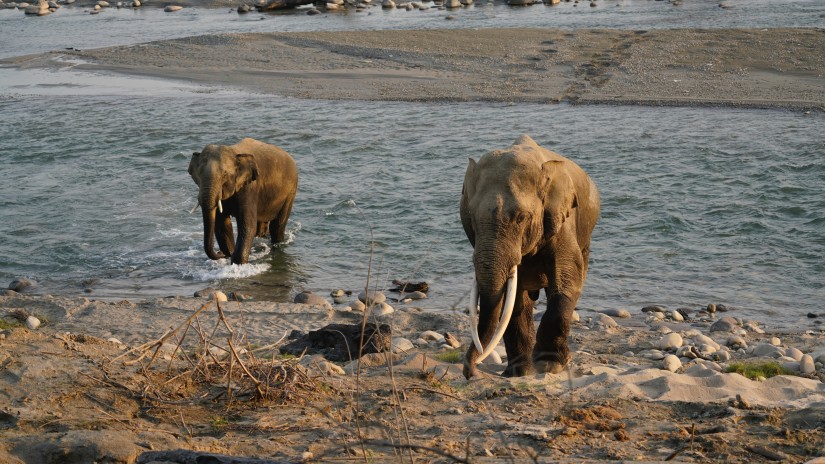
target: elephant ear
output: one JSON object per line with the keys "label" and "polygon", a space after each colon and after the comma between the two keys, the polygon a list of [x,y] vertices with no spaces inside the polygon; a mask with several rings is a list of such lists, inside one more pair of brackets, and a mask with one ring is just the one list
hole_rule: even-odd
{"label": "elephant ear", "polygon": [[476,178],[475,173],[477,164],[475,160],[469,157],[465,176],[460,204],[460,216],[464,230],[472,246],[475,246],[475,237],[472,225],[471,213],[469,209],[469,201],[475,193],[475,186]]}
{"label": "elephant ear", "polygon": [[197,165],[199,157],[202,154],[199,152],[193,152],[192,155],[188,168],[188,172],[195,180],[195,171],[196,173],[195,166]]}
{"label": "elephant ear", "polygon": [[236,181],[235,190],[236,192],[240,190],[248,184],[254,181],[258,178],[258,167],[252,154],[238,154],[236,157]]}
{"label": "elephant ear", "polygon": [[546,181],[544,201],[544,230],[545,236],[554,236],[561,230],[563,224],[578,205],[578,201],[573,182],[569,175],[564,168],[564,161],[558,160],[543,162],[542,173]]}

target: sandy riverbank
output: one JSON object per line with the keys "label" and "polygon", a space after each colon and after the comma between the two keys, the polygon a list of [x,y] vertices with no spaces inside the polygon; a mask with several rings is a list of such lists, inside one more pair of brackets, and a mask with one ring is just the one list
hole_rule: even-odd
{"label": "sandy riverbank", "polygon": [[[782,456],[786,462],[804,462],[823,455],[825,447],[825,371],[780,376],[757,382],[723,370],[730,362],[683,358],[675,373],[663,368],[661,342],[666,333],[677,333],[696,353],[707,349],[707,335],[736,361],[775,359],[779,352],[793,356],[793,349],[825,359],[825,334],[814,331],[794,334],[764,333],[758,323],[734,326],[747,350],[730,342],[737,334],[710,328],[723,314],[710,318],[694,313],[689,321],[660,320],[633,308],[629,318],[607,318],[595,312],[582,312],[570,338],[574,357],[568,373],[501,379],[502,364],[483,364],[481,377],[466,381],[459,361],[448,355],[465,350],[469,341],[467,316],[460,312],[428,313],[404,304],[378,321],[391,326],[392,336],[415,341],[428,330],[455,335],[463,345],[457,350],[419,341],[392,356],[392,369],[383,355],[365,356],[359,375],[350,361],[327,363],[322,357],[306,355],[301,361],[282,357],[277,351],[292,330],[313,331],[332,323],[359,324],[363,314],[316,306],[263,302],[224,303],[224,320],[239,336],[233,344],[239,355],[229,382],[228,364],[197,351],[208,345],[214,354],[230,348],[228,334],[214,304],[202,298],[177,298],[111,303],[78,298],[39,296],[0,296],[0,314],[6,327],[0,337],[0,461],[11,463],[122,462],[187,462],[161,459],[150,453],[181,449],[286,462],[310,460],[356,459],[365,454],[380,461],[415,458],[419,462],[467,460],[539,459],[543,461],[663,460],[672,455],[691,462],[754,462]],[[45,322],[32,331],[11,317],[22,309]],[[266,393],[266,400],[254,400],[256,387],[243,372],[252,372]],[[177,330],[154,360],[155,343],[172,329]],[[171,356],[179,342],[187,355]]]}
{"label": "sandy riverbank", "polygon": [[[249,34],[222,34],[82,51],[64,51],[5,60],[21,67],[52,66],[176,79],[212,86],[240,88],[256,92],[301,98],[452,102],[556,102],[757,107],[823,110],[825,101],[825,31],[817,29],[712,30],[661,30],[639,31],[609,30],[486,29],[482,30],[419,30]],[[65,60],[81,60],[83,64],[68,64]]]}

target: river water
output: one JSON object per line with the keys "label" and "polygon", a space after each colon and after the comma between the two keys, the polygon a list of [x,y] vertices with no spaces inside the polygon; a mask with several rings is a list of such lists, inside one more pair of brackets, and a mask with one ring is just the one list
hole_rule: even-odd
{"label": "river water", "polygon": [[[522,132],[579,163],[594,179],[602,195],[602,216],[593,236],[590,273],[579,307],[593,309],[624,307],[633,310],[648,304],[700,308],[711,302],[737,307],[736,315],[756,318],[783,329],[812,327],[806,313],[823,313],[825,262],[824,115],[773,110],[602,106],[337,102],[287,99],[159,81],[76,72],[0,69],[0,238],[0,284],[24,276],[38,281],[38,293],[74,294],[113,299],[189,294],[208,285],[247,292],[257,298],[286,301],[303,288],[325,295],[334,287],[360,291],[370,275],[371,286],[386,288],[392,279],[429,282],[431,298],[420,305],[433,310],[465,305],[471,278],[471,252],[458,219],[458,203],[467,159],[511,144]],[[625,1],[609,7],[512,8],[499,4],[455,12],[456,21],[444,21],[445,12],[387,12],[373,7],[371,14],[242,16],[226,11],[190,9],[172,15],[150,10],[112,10],[93,16],[70,7],[43,18],[24,18],[19,11],[0,10],[0,56],[6,57],[70,47],[84,48],[222,31],[318,30],[432,27],[544,26],[641,28],[794,25],[823,25],[823,2],[750,2],[734,16],[714,2],[686,2],[681,10],[664,2]],[[233,143],[245,135],[278,144],[294,155],[300,171],[300,187],[290,224],[290,243],[275,248],[258,239],[250,265],[238,266],[208,260],[202,250],[201,214],[190,214],[197,188],[186,172],[190,154],[209,143]],[[92,23],[100,34],[83,33]]]}

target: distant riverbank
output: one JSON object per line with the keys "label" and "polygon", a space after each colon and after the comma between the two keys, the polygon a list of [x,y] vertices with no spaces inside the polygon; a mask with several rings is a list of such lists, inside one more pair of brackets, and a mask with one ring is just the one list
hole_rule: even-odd
{"label": "distant riverbank", "polygon": [[530,102],[555,102],[784,108],[821,111],[825,103],[825,31],[817,29],[721,30],[684,29],[639,31],[609,30],[503,29],[457,30],[411,30],[232,34],[190,37],[128,46],[83,50],[70,50],[4,60],[21,67],[67,66],[66,59],[83,61],[74,68],[176,79],[207,85],[226,86],[289,97],[338,100]]}

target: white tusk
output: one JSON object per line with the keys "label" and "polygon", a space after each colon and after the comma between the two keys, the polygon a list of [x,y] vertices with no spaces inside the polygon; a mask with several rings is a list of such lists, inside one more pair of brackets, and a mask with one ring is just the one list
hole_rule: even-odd
{"label": "white tusk", "polygon": [[198,202],[196,202],[196,205],[190,210],[190,214],[192,214],[197,210],[200,205],[200,203]]}
{"label": "white tusk", "polygon": [[[490,355],[503,337],[509,323],[512,313],[516,296],[517,278],[517,266],[513,266],[510,277],[508,279],[506,294],[503,310],[497,329],[487,348],[483,350],[476,360],[476,364],[482,362],[486,357]],[[478,340],[477,329],[476,330],[476,335],[474,339],[474,343]],[[480,339],[476,345],[477,348],[481,346]]]}
{"label": "white tusk", "polygon": [[220,213],[223,213],[222,204],[220,199],[218,199],[217,206]]}
{"label": "white tusk", "polygon": [[479,353],[483,353],[483,348],[478,335],[477,325],[478,295],[478,288],[475,276],[473,274],[472,289],[471,287],[469,312],[471,320],[471,335],[474,345]]}

